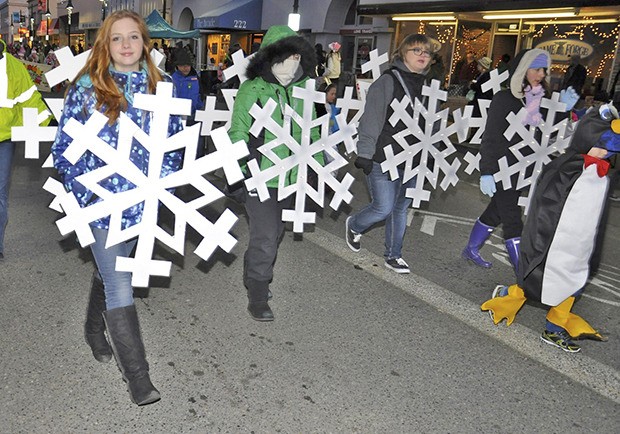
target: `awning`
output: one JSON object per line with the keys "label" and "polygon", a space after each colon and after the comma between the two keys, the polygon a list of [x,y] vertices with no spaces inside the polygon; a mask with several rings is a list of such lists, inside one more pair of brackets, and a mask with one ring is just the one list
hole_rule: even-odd
{"label": "awning", "polygon": [[59,34],[59,22],[57,18],[54,18],[50,20],[49,34],[47,28],[47,19],[44,19],[40,22],[35,34],[38,36],[52,35]]}
{"label": "awning", "polygon": [[261,30],[263,0],[233,0],[225,5],[210,11],[194,19],[194,28],[199,29],[226,29],[243,31],[244,30]]}
{"label": "awning", "polygon": [[153,10],[145,20],[148,28],[149,34],[151,38],[175,39],[198,38],[199,36],[199,31],[197,30],[181,31],[173,28],[165,21],[157,10]]}

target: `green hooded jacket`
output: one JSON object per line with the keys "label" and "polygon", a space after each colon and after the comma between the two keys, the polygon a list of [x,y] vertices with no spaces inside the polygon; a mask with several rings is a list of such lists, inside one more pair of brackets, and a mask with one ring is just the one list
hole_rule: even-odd
{"label": "green hooded jacket", "polygon": [[[40,113],[47,109],[28,72],[23,64],[18,60],[8,53],[4,41],[0,41],[0,51],[2,51],[2,59],[0,59],[0,141],[11,140],[11,128],[14,126],[23,126],[23,108],[37,108]],[[43,125],[48,125],[52,117],[48,117],[43,123]]]}
{"label": "green hooded jacket", "polygon": [[[316,57],[314,49],[305,39],[299,36],[287,26],[272,26],[266,34],[259,50],[249,63],[246,74],[249,79],[240,86],[235,100],[229,134],[232,142],[243,141],[248,144],[250,151],[250,159],[258,158],[261,171],[273,165],[273,162],[261,154],[256,148],[276,138],[271,131],[262,130],[258,138],[251,135],[249,131],[254,120],[249,112],[255,102],[262,107],[270,100],[274,100],[277,105],[272,117],[281,126],[284,122],[282,108],[286,104],[290,106],[299,114],[303,115],[303,100],[292,97],[294,87],[304,87],[316,65]],[[270,71],[272,65],[283,61],[293,54],[301,54],[300,65],[292,82],[286,86],[282,86]],[[275,154],[283,159],[292,154],[287,145],[279,145],[273,149]],[[290,185],[297,181],[297,166],[286,174],[284,185]],[[292,120],[292,135],[296,142],[301,143],[302,129]],[[318,127],[311,130],[311,142],[319,140],[320,134]],[[278,177],[266,182],[269,188],[278,188]],[[324,163],[322,153],[317,153],[313,157],[322,164]],[[247,168],[245,162],[241,167],[247,174]],[[315,115],[313,107],[313,119]]]}

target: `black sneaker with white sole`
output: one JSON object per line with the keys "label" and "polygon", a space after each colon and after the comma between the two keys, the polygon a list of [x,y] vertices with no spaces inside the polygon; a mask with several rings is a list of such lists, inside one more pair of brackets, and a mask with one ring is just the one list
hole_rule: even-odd
{"label": "black sneaker with white sole", "polygon": [[349,221],[351,218],[351,216],[348,216],[345,222],[345,226],[346,234],[345,236],[347,244],[351,250],[355,252],[359,252],[361,247],[361,243],[360,242],[361,238],[361,234],[356,233],[349,229]]}
{"label": "black sneaker with white sole", "polygon": [[390,269],[396,272],[401,274],[405,274],[410,273],[410,270],[408,264],[401,258],[393,258],[389,259],[385,259],[385,266]]}

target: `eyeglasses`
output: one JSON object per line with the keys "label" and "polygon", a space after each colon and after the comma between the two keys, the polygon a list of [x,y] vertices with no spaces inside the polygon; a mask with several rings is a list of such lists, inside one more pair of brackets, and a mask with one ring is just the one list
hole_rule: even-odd
{"label": "eyeglasses", "polygon": [[415,55],[420,56],[427,57],[431,57],[431,52],[422,49],[418,47],[416,47],[414,48],[409,49],[406,51],[412,51]]}

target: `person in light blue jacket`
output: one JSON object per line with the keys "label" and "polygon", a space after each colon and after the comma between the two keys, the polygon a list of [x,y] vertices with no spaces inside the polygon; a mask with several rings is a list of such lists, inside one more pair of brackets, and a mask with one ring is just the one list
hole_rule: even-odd
{"label": "person in light blue jacket", "polygon": [[[162,76],[149,55],[149,34],[143,18],[133,11],[120,10],[107,17],[97,35],[91,55],[68,89],[57,135],[52,150],[54,165],[66,189],[74,194],[80,206],[85,207],[101,200],[77,180],[78,176],[92,171],[106,164],[88,151],[73,165],[62,155],[73,139],[63,130],[70,118],[84,124],[96,110],[110,118],[98,135],[112,147],[117,148],[119,137],[119,116],[122,111],[147,134],[151,127],[151,117],[149,112],[133,107],[134,95],[141,93],[154,93],[158,81],[172,79]],[[160,400],[159,392],[151,382],[134,302],[130,273],[115,271],[116,258],[129,255],[136,243],[135,239],[106,248],[106,241],[110,227],[110,217],[105,217],[90,224],[95,240],[91,247],[96,266],[91,289],[85,327],[85,336],[95,358],[102,362],[110,361],[113,354],[127,384],[132,401],[140,406]],[[150,154],[134,139],[129,158],[136,167],[147,174]],[[121,229],[126,230],[141,221],[144,205],[140,203],[122,212]],[[183,156],[181,152],[170,152],[165,155],[159,176],[163,177],[180,169]],[[119,193],[135,187],[117,173],[99,183],[108,191]],[[171,116],[168,127],[169,137],[183,129],[180,116]],[[107,328],[109,344],[104,333]]]}

